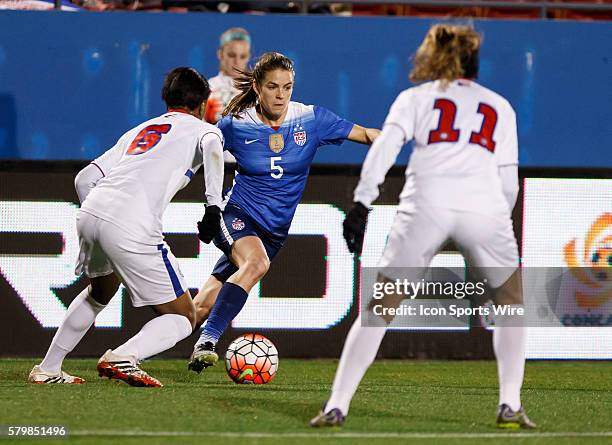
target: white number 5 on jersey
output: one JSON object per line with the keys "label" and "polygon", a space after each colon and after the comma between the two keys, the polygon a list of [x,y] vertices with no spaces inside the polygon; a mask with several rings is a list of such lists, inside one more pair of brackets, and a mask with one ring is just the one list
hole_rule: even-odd
{"label": "white number 5 on jersey", "polygon": [[281,160],[281,159],[280,155],[276,157],[271,157],[270,160],[270,167],[272,171],[271,174],[270,172],[272,178],[276,179],[280,179],[283,175],[284,170],[283,169],[280,165],[276,165],[276,162]]}

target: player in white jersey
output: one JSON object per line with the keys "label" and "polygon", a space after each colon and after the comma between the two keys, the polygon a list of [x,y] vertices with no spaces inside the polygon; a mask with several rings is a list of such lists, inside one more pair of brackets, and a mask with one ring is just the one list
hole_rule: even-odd
{"label": "player in white jersey", "polygon": [[251,56],[251,39],[249,34],[245,29],[236,27],[228,29],[221,34],[217,54],[219,62],[219,73],[215,76],[209,79],[211,95],[207,105],[206,116],[207,121],[214,124],[220,120],[222,112],[233,98],[241,92],[234,86],[234,79],[238,76],[240,71],[244,71]]}
{"label": "player in white jersey", "polygon": [[[520,309],[523,302],[520,283],[518,250],[510,216],[518,194],[518,156],[516,118],[512,107],[504,98],[476,83],[480,35],[468,26],[436,25],[430,29],[415,56],[411,80],[415,82],[427,82],[402,92],[391,107],[381,134],[368,153],[354,197],[355,204],[344,221],[344,235],[350,251],[360,253],[367,221],[368,207],[379,196],[378,188],[405,143],[414,140],[414,149],[406,173],[406,183],[400,197],[400,204],[379,265],[378,282],[394,282],[401,268],[426,268],[447,239],[452,239],[472,266],[477,266],[496,290],[496,303]],[[320,413],[310,421],[312,426],[341,425],[348,413],[349,405],[362,377],[374,359],[392,316],[375,316],[371,305],[352,326],[346,340],[330,397]],[[513,315],[497,316],[492,344],[497,358],[500,392],[497,425],[505,428],[535,428],[525,414],[520,401],[525,359],[525,327],[521,324],[520,311],[515,310]],[[393,294],[383,297],[382,307],[396,308],[406,296]]]}
{"label": "player in white jersey", "polygon": [[99,375],[122,380],[133,386],[162,386],[160,382],[139,368],[139,362],[173,347],[179,341],[190,335],[195,323],[195,309],[186,282],[169,247],[164,241],[162,230],[162,215],[173,196],[188,183],[200,166],[204,165],[207,206],[203,221],[199,223],[201,236],[209,243],[220,229],[220,211],[223,171],[223,136],[217,128],[202,121],[209,92],[208,83],[198,72],[190,68],[180,67],[170,72],[163,83],[162,96],[168,108],[166,113],[141,124],[123,135],[116,145],[79,172],[74,183],[82,205],[77,215],[77,231],[81,245],[75,274],[85,273],[90,278],[90,285],[80,293],[70,305],[43,361],[30,372],[29,381],[33,383],[84,383],[83,379],[69,375],[61,370],[63,359],[75,347],[116,292],[121,281],[128,290],[134,306],[152,306],[159,316],[145,324],[139,333],[115,349],[107,351],[97,363]]}

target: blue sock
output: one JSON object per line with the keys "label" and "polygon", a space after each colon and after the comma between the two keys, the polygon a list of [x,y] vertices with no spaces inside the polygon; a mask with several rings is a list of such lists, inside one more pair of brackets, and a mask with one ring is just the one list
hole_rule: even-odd
{"label": "blue sock", "polygon": [[227,281],[222,287],[220,291],[206,323],[202,330],[201,336],[197,343],[199,344],[210,341],[216,344],[223,333],[232,320],[237,316],[245,304],[249,294],[240,286]]}

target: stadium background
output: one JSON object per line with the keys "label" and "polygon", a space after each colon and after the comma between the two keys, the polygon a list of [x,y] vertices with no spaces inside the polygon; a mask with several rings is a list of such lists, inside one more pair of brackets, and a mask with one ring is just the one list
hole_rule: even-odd
{"label": "stadium background", "polygon": [[[218,35],[229,26],[244,26],[252,33],[254,56],[270,50],[281,51],[295,60],[297,79],[294,100],[323,105],[360,124],[380,127],[389,106],[399,91],[407,87],[408,59],[432,21],[419,19],[224,15],[184,15],[132,13],[78,14],[3,12],[0,16],[0,219],[0,355],[42,356],[58,323],[58,316],[84,283],[70,276],[73,259],[67,254],[74,238],[72,213],[76,199],[72,183],[77,170],[108,147],[128,128],[163,111],[159,93],[162,76],[174,66],[191,65],[210,77],[218,71],[215,55]],[[520,241],[526,231],[562,233],[567,240],[584,235],[597,216],[612,211],[611,105],[612,27],[607,23],[476,21],[475,26],[484,33],[480,82],[506,96],[517,110],[523,178],[573,178],[565,180],[550,179],[538,202],[550,210],[548,219],[534,219],[523,213],[523,192],[514,213],[515,229]],[[303,201],[302,226],[334,232],[326,237],[300,232],[298,227],[261,285],[262,309],[254,306],[224,338],[226,343],[239,332],[262,330],[276,343],[283,356],[338,357],[349,324],[357,314],[357,281],[360,264],[352,260],[338,237],[342,213],[348,209],[365,150],[351,143],[339,148],[323,148],[318,155]],[[490,333],[482,328],[463,332],[392,332],[379,352],[386,357],[492,358]],[[571,336],[580,339],[572,346],[560,331],[542,333],[531,347],[531,358],[612,358],[612,328],[582,329]],[[146,309],[133,309],[126,301],[79,345],[74,355],[95,356],[136,332],[151,313]],[[198,204],[193,204],[167,238],[177,257],[195,271],[189,282],[195,289],[211,269],[205,266],[219,255],[214,249],[206,251],[181,221],[199,219]],[[333,272],[350,301],[325,306],[331,259],[339,261],[341,272]],[[394,169],[377,205],[395,205],[403,180],[401,167]],[[175,200],[176,204],[197,203],[200,198],[201,173]],[[183,341],[168,354],[185,357],[194,339]],[[541,238],[526,248],[533,250],[545,244]],[[379,226],[378,242],[384,242],[384,232]],[[543,262],[552,252],[541,251]],[[46,289],[27,284],[47,283]],[[406,150],[397,164],[406,163]]]}

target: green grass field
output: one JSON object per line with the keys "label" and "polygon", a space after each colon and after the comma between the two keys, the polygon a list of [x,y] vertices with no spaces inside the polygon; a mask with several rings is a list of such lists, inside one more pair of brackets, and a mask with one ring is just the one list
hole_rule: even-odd
{"label": "green grass field", "polygon": [[[534,432],[505,432],[494,429],[494,412],[498,401],[495,362],[465,361],[379,361],[369,370],[352,404],[350,416],[342,429],[311,429],[307,424],[327,396],[336,366],[336,360],[281,360],[279,373],[269,385],[236,385],[229,380],[222,365],[198,375],[186,372],[186,362],[182,360],[152,360],[142,366],[166,385],[162,389],[132,388],[123,383],[98,378],[95,369],[96,359],[68,360],[63,369],[86,378],[87,384],[79,386],[47,386],[26,384],[26,376],[36,360],[18,359],[1,359],[0,364],[0,424],[66,424],[71,434],[69,441],[84,444],[110,443],[183,444],[221,443],[226,444],[385,444],[394,443],[459,444],[492,443],[523,444],[612,443],[612,362],[531,362],[527,364],[523,401],[529,415],[541,427]],[[38,440],[20,439],[18,443],[42,443]]]}

